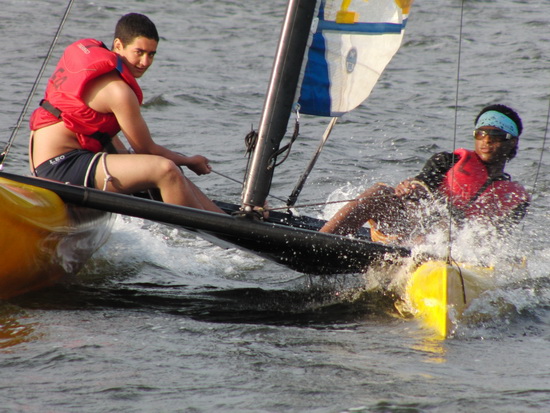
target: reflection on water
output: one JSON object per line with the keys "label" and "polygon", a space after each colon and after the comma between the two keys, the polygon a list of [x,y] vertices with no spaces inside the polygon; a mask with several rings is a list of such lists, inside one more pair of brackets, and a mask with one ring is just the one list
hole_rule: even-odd
{"label": "reflection on water", "polygon": [[374,319],[385,319],[395,315],[395,296],[379,289],[369,291],[361,289],[338,291],[321,288],[312,288],[300,290],[273,290],[258,288],[244,288],[224,289],[213,287],[206,287],[195,288],[183,285],[162,285],[150,283],[99,286],[88,286],[80,284],[57,285],[37,293],[31,293],[13,300],[14,304],[26,309],[73,310],[141,309],[159,311],[175,315],[179,315],[201,321],[221,323],[256,323],[276,325],[313,326],[320,327],[337,324],[359,323]]}
{"label": "reflection on water", "polygon": [[32,341],[39,337],[39,334],[35,332],[35,323],[29,322],[26,320],[28,316],[21,308],[5,303],[0,304],[0,349],[6,349],[23,343]]}
{"label": "reflection on water", "polygon": [[300,290],[271,290],[259,288],[244,288],[224,289],[213,287],[196,288],[184,285],[162,285],[150,283],[87,285],[75,283],[57,284],[43,290],[18,297],[0,305],[0,348],[4,349],[39,339],[42,335],[39,323],[29,321],[27,310],[68,311],[77,314],[81,311],[99,311],[105,314],[122,310],[133,310],[166,314],[208,323],[254,324],[281,326],[305,327],[323,330],[329,328],[339,330],[371,323],[387,323],[396,313],[394,305],[395,297],[379,289],[368,291],[361,289],[349,289],[345,291],[336,291],[331,288],[311,288]]}
{"label": "reflection on water", "polygon": [[422,330],[414,330],[413,335],[413,340],[410,347],[413,350],[422,352],[426,356],[425,361],[432,363],[443,363],[447,362],[446,355],[448,351],[445,340],[433,333]]}

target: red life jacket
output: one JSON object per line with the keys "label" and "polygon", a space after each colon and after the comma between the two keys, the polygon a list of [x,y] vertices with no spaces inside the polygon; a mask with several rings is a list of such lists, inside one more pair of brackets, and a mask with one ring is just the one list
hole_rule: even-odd
{"label": "red life jacket", "polygon": [[143,98],[143,94],[136,80],[123,62],[119,55],[107,49],[103,43],[94,39],[84,39],[76,42],[67,47],[48,83],[45,94],[45,98],[31,116],[30,123],[31,130],[36,130],[63,121],[66,127],[77,135],[78,140],[82,148],[98,153],[121,130],[114,113],[100,113],[87,106],[81,98],[86,85],[90,80],[107,73],[117,70],[121,77],[133,90],[141,105]]}
{"label": "red life jacket", "polygon": [[475,152],[464,149],[459,149],[454,152],[459,158],[455,164],[447,173],[439,189],[452,201],[452,205],[464,213],[465,217],[484,216],[494,216],[503,217],[511,213],[517,206],[530,202],[530,197],[524,187],[518,183],[507,180],[490,180],[486,167],[479,157]]}

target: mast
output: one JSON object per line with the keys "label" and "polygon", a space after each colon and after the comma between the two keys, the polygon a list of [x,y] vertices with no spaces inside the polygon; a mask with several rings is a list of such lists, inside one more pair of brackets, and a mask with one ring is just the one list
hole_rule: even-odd
{"label": "mast", "polygon": [[246,178],[242,196],[242,207],[244,211],[249,211],[256,206],[263,206],[270,189],[274,168],[274,161],[273,156],[279,148],[280,143],[286,132],[299,80],[310,31],[316,8],[317,0],[289,0],[267,92],[258,132],[258,138]]}

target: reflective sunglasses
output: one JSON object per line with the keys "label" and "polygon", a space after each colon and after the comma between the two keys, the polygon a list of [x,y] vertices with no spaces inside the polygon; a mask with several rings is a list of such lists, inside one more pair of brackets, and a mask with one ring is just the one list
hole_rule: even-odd
{"label": "reflective sunglasses", "polygon": [[508,140],[514,137],[513,135],[504,131],[500,130],[493,129],[489,130],[476,129],[473,131],[473,135],[476,140],[482,140],[488,137],[499,142],[503,142]]}

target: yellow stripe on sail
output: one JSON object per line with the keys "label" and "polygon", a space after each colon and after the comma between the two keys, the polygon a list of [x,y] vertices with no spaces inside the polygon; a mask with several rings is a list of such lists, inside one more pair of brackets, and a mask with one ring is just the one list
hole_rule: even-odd
{"label": "yellow stripe on sail", "polygon": [[336,23],[343,24],[353,24],[358,22],[359,16],[358,12],[349,11],[348,9],[352,0],[343,0],[340,9],[337,13],[336,18]]}
{"label": "yellow stripe on sail", "polygon": [[402,10],[403,14],[409,14],[411,6],[412,6],[414,0],[395,0],[395,2]]}

